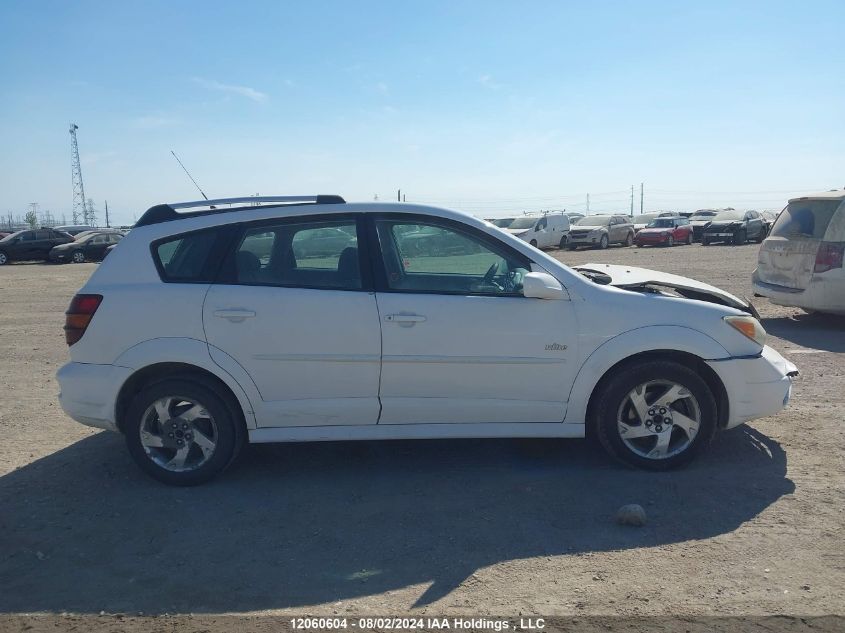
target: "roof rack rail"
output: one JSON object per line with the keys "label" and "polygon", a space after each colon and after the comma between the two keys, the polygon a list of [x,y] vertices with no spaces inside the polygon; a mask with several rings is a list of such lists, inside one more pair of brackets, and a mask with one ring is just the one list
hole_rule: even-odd
{"label": "roof rack rail", "polygon": [[[148,209],[136,223],[135,228],[189,217],[242,210],[259,208],[263,203],[291,206],[303,204],[344,204],[345,200],[339,195],[312,195],[310,196],[253,196],[192,201],[157,205]],[[206,210],[196,211],[185,213],[178,213],[176,209],[192,209],[206,207]],[[227,206],[223,208],[217,208],[221,205],[242,205],[240,206]]]}

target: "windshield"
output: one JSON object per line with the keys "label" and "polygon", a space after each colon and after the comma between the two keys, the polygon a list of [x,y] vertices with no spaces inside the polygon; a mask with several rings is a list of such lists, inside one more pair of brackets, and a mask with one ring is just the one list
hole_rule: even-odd
{"label": "windshield", "polygon": [[601,216],[598,215],[594,216],[589,216],[579,219],[576,223],[576,225],[589,226],[607,226],[611,220],[611,216]]}
{"label": "windshield", "polygon": [[19,235],[25,231],[18,231],[16,232],[11,234],[1,239],[0,238],[0,242],[6,242],[10,241],[15,238]]}
{"label": "windshield", "polygon": [[644,214],[636,216],[632,219],[632,224],[647,224],[652,221],[659,216],[657,213],[652,213],[650,214]]}
{"label": "windshield", "polygon": [[674,222],[672,219],[664,218],[658,218],[647,225],[647,228],[670,228],[674,227]]}
{"label": "windshield", "polygon": [[507,228],[514,229],[525,229],[532,228],[537,222],[538,218],[534,217],[522,217],[514,220]]}
{"label": "windshield", "polygon": [[744,216],[744,212],[740,211],[732,210],[727,211],[722,211],[716,214],[711,220],[715,222],[722,221],[741,221]]}
{"label": "windshield", "polygon": [[771,235],[781,237],[807,237],[819,239],[823,239],[830,223],[837,209],[843,204],[841,200],[808,200],[791,202],[780,215],[772,228]]}
{"label": "windshield", "polygon": [[514,218],[496,218],[489,221],[495,226],[502,228],[507,228],[511,226],[514,221]]}
{"label": "windshield", "polygon": [[697,212],[690,217],[690,221],[710,221],[716,215],[716,211],[709,211],[707,212]]}

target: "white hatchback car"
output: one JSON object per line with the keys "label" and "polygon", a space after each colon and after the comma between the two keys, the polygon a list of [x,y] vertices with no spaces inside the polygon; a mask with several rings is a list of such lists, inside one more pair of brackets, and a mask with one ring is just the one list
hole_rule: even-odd
{"label": "white hatchback car", "polygon": [[124,433],[131,457],[150,475],[169,484],[192,485],[211,479],[234,459],[243,442],[489,437],[581,437],[593,432],[612,455],[635,466],[662,470],[686,462],[707,445],[716,430],[780,411],[789,398],[795,367],[765,344],[765,333],[748,303],[714,287],[685,278],[629,267],[594,264],[572,269],[488,223],[458,212],[407,204],[348,204],[336,196],[229,199],[152,207],[85,284],[68,309],[65,330],[72,360],[58,371],[61,407],[80,423]]}

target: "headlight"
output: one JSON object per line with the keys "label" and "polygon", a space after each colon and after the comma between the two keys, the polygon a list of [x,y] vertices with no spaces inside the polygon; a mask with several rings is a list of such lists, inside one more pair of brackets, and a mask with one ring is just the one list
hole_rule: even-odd
{"label": "headlight", "polygon": [[761,346],[765,345],[767,335],[764,328],[758,320],[751,316],[725,316],[724,321],[738,331]]}

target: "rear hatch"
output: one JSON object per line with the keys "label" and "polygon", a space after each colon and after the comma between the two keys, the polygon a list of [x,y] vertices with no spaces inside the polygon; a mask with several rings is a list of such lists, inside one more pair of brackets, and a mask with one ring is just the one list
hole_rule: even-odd
{"label": "rear hatch", "polygon": [[791,201],[773,226],[770,236],[763,242],[758,257],[757,277],[762,282],[794,289],[806,289],[813,275],[817,253],[830,223],[842,201],[837,199],[806,199]]}

